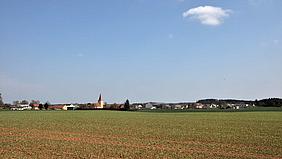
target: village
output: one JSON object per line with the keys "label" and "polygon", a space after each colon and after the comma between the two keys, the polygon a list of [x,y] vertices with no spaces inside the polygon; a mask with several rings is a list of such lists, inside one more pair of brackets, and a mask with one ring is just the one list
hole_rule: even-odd
{"label": "village", "polygon": [[[42,103],[38,100],[31,100],[30,102],[26,100],[19,101],[15,101],[11,104],[2,104],[2,108],[21,111],[22,110],[141,110],[145,109],[147,110],[164,109],[169,110],[169,109],[173,110],[178,109],[236,109],[236,110],[244,108],[255,107],[254,103],[249,101],[229,100],[214,100],[216,99],[210,100],[211,99],[204,100],[200,100],[196,102],[191,102],[171,103],[155,102],[135,103],[129,104],[128,99],[125,103],[119,104],[115,103],[111,104],[106,103],[103,99],[101,93],[97,101],[97,102],[81,104],[82,103],[76,103],[56,104],[52,104],[48,102]],[[0,99],[2,102],[1,94]]]}

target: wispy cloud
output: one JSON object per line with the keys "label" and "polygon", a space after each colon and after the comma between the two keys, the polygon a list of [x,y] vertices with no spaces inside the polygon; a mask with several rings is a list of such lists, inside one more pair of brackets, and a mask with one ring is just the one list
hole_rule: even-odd
{"label": "wispy cloud", "polygon": [[249,5],[256,7],[265,5],[270,4],[274,3],[273,2],[273,0],[248,0]]}
{"label": "wispy cloud", "polygon": [[176,0],[177,2],[181,2],[179,3],[186,1],[184,0]]}
{"label": "wispy cloud", "polygon": [[273,44],[278,45],[279,44],[279,40],[275,39],[274,41],[273,39]]}
{"label": "wispy cloud", "polygon": [[219,7],[209,6],[201,6],[193,8],[192,8],[182,14],[184,18],[188,17],[193,18],[199,20],[202,24],[206,25],[217,26],[223,23],[224,22],[224,18],[229,17],[229,16],[232,11],[228,9],[223,9]]}
{"label": "wispy cloud", "polygon": [[77,53],[76,56],[79,57],[83,57],[85,55],[82,53]]}
{"label": "wispy cloud", "polygon": [[280,43],[281,42],[277,39],[272,40],[264,41],[263,41],[258,44],[262,47],[274,47],[279,45]]}

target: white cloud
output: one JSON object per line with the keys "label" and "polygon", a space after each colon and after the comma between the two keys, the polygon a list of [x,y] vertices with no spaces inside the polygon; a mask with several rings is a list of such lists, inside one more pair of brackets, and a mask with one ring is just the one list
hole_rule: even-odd
{"label": "white cloud", "polygon": [[275,39],[274,41],[273,39],[273,43],[276,45],[280,44],[279,43],[279,40]]}
{"label": "white cloud", "polygon": [[183,17],[185,18],[188,17],[198,19],[202,24],[216,26],[221,24],[224,22],[224,18],[229,17],[229,15],[232,11],[228,9],[226,9],[226,10],[219,7],[209,6],[200,6],[198,7],[189,9],[189,10],[183,13]]}

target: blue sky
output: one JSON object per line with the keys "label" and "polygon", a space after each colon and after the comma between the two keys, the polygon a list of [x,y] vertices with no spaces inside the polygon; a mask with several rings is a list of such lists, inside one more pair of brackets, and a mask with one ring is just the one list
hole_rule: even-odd
{"label": "blue sky", "polygon": [[25,1],[17,0],[0,0],[0,90],[5,102],[26,99],[38,99],[44,102],[48,100],[52,103],[81,102],[96,102],[101,92],[106,102],[124,102],[127,97],[132,102],[159,101],[167,102],[188,101],[193,101],[204,98],[228,98],[251,99],[271,97],[282,97],[282,0],[238,0],[234,1],[164,0],[124,0],[120,1],[110,0],[29,0]]}

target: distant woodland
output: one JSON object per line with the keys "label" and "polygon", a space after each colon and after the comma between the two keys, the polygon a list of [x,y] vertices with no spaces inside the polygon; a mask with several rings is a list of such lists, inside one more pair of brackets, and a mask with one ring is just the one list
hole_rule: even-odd
{"label": "distant woodland", "polygon": [[208,104],[213,104],[224,105],[225,103],[236,104],[242,103],[249,104],[257,106],[266,107],[282,107],[282,99],[280,98],[270,98],[266,99],[252,101],[250,100],[244,100],[228,99],[219,99],[221,100],[215,99],[204,99],[197,101],[197,103]]}

